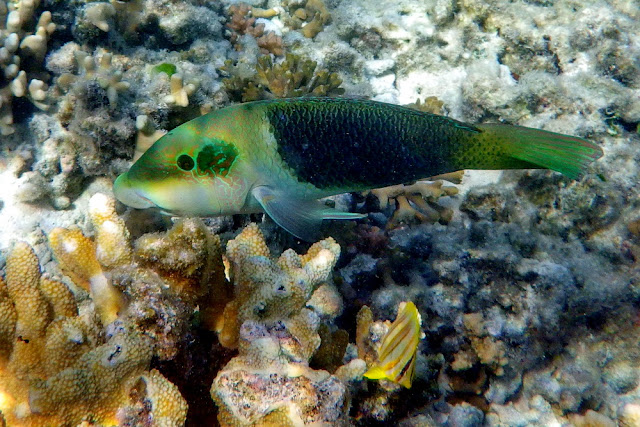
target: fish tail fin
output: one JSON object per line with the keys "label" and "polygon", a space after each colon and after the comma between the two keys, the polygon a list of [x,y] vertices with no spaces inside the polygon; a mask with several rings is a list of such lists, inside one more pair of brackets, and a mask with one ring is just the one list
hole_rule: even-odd
{"label": "fish tail fin", "polygon": [[516,169],[521,168],[538,168],[550,169],[561,173],[569,178],[576,179],[584,172],[588,164],[597,159],[603,155],[602,149],[592,142],[582,138],[527,127],[496,124],[485,124],[477,126],[482,132],[480,138],[484,141],[491,140],[493,144],[498,143],[503,150],[500,168]]}

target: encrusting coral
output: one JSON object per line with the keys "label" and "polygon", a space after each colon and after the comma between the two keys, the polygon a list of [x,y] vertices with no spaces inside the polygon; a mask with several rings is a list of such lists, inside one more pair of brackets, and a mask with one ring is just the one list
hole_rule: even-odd
{"label": "encrusting coral", "polygon": [[255,224],[249,224],[242,233],[228,243],[227,250],[230,277],[234,284],[234,299],[225,308],[224,323],[219,336],[222,343],[231,346],[237,345],[239,353],[217,375],[211,388],[212,397],[219,407],[219,422],[224,426],[247,425],[299,425],[309,423],[333,424],[345,422],[349,405],[346,381],[362,376],[365,363],[358,363],[342,370],[342,379],[323,370],[315,370],[309,367],[309,360],[319,347],[321,339],[318,333],[321,323],[319,314],[305,305],[319,285],[327,280],[339,255],[340,248],[333,239],[329,238],[314,244],[304,256],[287,249],[276,261],[271,259],[263,236]]}

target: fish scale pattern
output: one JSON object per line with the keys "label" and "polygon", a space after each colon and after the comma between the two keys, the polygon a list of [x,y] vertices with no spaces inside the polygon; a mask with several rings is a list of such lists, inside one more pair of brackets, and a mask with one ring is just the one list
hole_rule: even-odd
{"label": "fish scale pattern", "polygon": [[314,99],[304,102],[282,102],[265,104],[267,118],[278,144],[279,155],[299,178],[322,189],[341,187],[359,187],[366,188],[386,186],[392,183],[402,183],[453,170],[446,141],[451,140],[452,132],[469,133],[469,129],[449,126],[453,120],[420,112],[397,106],[387,106],[383,109],[377,104],[360,100],[340,99]]}

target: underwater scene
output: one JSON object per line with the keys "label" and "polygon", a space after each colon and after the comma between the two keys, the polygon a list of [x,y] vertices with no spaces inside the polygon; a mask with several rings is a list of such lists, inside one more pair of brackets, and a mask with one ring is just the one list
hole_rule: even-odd
{"label": "underwater scene", "polygon": [[27,426],[605,426],[640,426],[640,0],[0,0],[0,427]]}

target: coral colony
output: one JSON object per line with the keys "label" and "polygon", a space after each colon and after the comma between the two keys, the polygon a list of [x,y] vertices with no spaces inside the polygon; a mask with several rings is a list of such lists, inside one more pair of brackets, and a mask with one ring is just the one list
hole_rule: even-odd
{"label": "coral colony", "polygon": [[[356,425],[453,426],[640,425],[640,221],[638,176],[640,105],[640,11],[636,2],[623,0],[549,1],[338,0],[88,1],[0,0],[0,426]],[[381,101],[484,126],[494,123],[523,126],[584,138],[605,153],[574,179],[546,170],[464,171],[322,200],[328,207],[363,218],[352,221],[326,221],[313,241],[302,242],[281,229],[266,214],[248,214],[208,218],[172,217],[151,209],[130,209],[115,199],[112,184],[161,136],[196,117],[244,102],[309,96]],[[405,168],[408,162],[386,165],[390,168]],[[226,157],[215,165],[224,173]]]}

